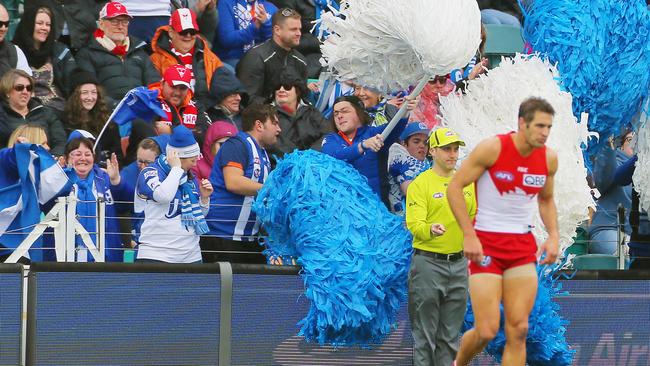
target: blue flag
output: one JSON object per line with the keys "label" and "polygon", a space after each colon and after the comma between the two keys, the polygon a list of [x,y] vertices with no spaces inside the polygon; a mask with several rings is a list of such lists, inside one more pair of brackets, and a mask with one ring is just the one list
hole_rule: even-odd
{"label": "blue flag", "polygon": [[118,105],[113,114],[113,121],[119,125],[123,125],[137,118],[145,120],[150,120],[156,116],[166,117],[166,113],[162,109],[160,101],[157,99],[158,95],[158,90],[151,90],[143,86],[141,87],[137,87],[129,91]]}
{"label": "blue flag", "polygon": [[73,171],[65,172],[49,152],[39,145],[29,144],[16,144],[13,149],[4,149],[1,172],[13,175],[18,172],[17,179],[14,184],[8,184],[0,188],[0,243],[9,248],[16,248],[33,229],[34,225],[40,222],[40,205],[48,202],[54,198],[68,194],[71,189],[75,175]]}
{"label": "blue flag", "polygon": [[113,113],[112,120],[120,126],[120,133],[121,137],[126,137],[130,135],[131,123],[134,119],[140,119],[149,121],[158,116],[165,118],[167,117],[161,106],[161,102],[157,99],[158,95],[158,90],[150,90],[145,87],[136,87],[128,92],[120,102]]}
{"label": "blue flag", "polygon": [[[119,131],[121,139],[121,145],[122,151],[126,156],[126,150],[129,143],[129,138],[131,131],[132,121],[135,119],[141,119],[147,121],[151,121],[154,117],[159,116],[164,118],[168,117],[161,107],[161,102],[157,99],[159,91],[155,90],[151,90],[144,86],[132,89],[127,93],[117,106],[109,119],[115,122],[119,127]],[[96,141],[96,147],[101,137],[104,130],[102,130]]]}

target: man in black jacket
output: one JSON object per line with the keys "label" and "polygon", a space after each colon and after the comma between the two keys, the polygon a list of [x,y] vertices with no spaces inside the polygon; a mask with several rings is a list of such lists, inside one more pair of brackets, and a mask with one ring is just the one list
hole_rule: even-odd
{"label": "man in black jacket", "polygon": [[151,62],[145,48],[145,43],[133,37],[128,36],[128,28],[131,17],[123,4],[114,1],[106,4],[100,12],[99,28],[95,32],[88,45],[80,50],[75,57],[79,67],[95,75],[107,93],[113,103],[119,102],[129,90],[135,87],[148,85],[160,80],[160,75]]}
{"label": "man in black jacket", "polygon": [[289,70],[297,74],[306,82],[307,78],[307,63],[304,56],[295,49],[299,44],[301,36],[301,16],[295,10],[285,8],[277,11],[272,18],[273,37],[260,45],[253,48],[247,52],[237,65],[237,76],[251,96],[251,102],[264,102],[272,96],[274,86],[278,84],[278,80],[283,71]]}

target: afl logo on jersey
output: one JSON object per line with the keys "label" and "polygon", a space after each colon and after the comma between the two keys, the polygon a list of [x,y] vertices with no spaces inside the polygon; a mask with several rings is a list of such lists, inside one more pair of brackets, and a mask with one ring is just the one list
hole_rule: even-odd
{"label": "afl logo on jersey", "polygon": [[498,180],[507,182],[511,182],[514,181],[514,176],[512,173],[505,171],[497,171],[496,173],[495,171],[494,177]]}
{"label": "afl logo on jersey", "polygon": [[534,187],[539,188],[544,186],[545,184],[546,179],[546,175],[524,174],[523,177],[523,185],[527,187]]}
{"label": "afl logo on jersey", "polygon": [[438,192],[434,194],[433,197],[434,198],[438,198],[436,199],[442,198],[444,197],[444,193],[440,192]]}

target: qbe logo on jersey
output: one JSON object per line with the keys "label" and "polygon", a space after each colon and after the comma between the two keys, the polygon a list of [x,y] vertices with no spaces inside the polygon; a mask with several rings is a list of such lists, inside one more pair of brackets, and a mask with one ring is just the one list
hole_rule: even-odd
{"label": "qbe logo on jersey", "polygon": [[540,188],[544,186],[546,181],[546,175],[527,174],[523,174],[523,185],[527,187],[531,187]]}

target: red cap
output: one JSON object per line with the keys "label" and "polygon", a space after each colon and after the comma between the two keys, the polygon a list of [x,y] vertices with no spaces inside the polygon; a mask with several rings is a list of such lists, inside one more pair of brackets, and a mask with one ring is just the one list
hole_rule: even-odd
{"label": "red cap", "polygon": [[170,21],[170,26],[178,33],[179,33],[185,30],[191,29],[199,31],[199,27],[197,21],[196,15],[191,9],[185,8],[181,8],[176,10],[171,14]]}
{"label": "red cap", "polygon": [[163,76],[163,81],[167,82],[168,85],[173,86],[184,85],[191,89],[192,74],[191,70],[182,65],[174,65],[167,68]]}
{"label": "red cap", "polygon": [[109,19],[124,15],[132,18],[129,14],[126,7],[119,2],[113,1],[105,4],[101,10],[99,14],[99,19]]}

